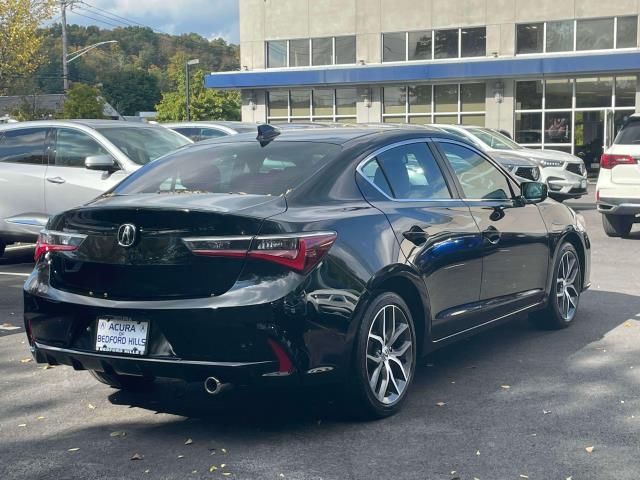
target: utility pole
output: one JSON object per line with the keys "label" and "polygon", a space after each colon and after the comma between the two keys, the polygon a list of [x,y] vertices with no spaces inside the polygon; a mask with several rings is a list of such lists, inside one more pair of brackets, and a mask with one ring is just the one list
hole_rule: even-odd
{"label": "utility pole", "polygon": [[73,2],[66,0],[60,0],[61,12],[62,38],[62,54],[63,76],[63,87],[65,94],[69,89],[68,66],[67,58],[68,56],[68,41],[67,34],[66,11],[66,7]]}
{"label": "utility pole", "polygon": [[193,59],[187,61],[185,66],[186,82],[186,121],[190,121],[190,74],[189,67],[192,65],[196,65],[200,63],[199,59]]}

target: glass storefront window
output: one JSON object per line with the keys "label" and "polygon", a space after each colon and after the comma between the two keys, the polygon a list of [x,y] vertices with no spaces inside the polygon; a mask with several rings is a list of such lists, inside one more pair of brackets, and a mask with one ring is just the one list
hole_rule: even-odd
{"label": "glass storefront window", "polygon": [[571,112],[547,112],[545,116],[545,134],[544,143],[571,143],[571,131],[572,119]]}
{"label": "glass storefront window", "polygon": [[613,79],[608,76],[603,78],[580,78],[576,79],[576,108],[603,108],[612,106],[612,87]]}
{"label": "glass storefront window", "polygon": [[613,36],[614,30],[614,18],[606,18],[602,19],[598,19],[578,20],[576,34],[576,50],[589,50],[612,49],[614,45],[614,40]]}
{"label": "glass storefront window", "polygon": [[431,110],[431,85],[423,85],[419,86],[408,86],[409,104],[409,113],[429,113]]}
{"label": "glass storefront window", "polygon": [[272,91],[268,93],[268,108],[269,116],[276,117],[284,117],[288,116],[288,91]]}
{"label": "glass storefront window", "polygon": [[435,48],[434,57],[437,59],[458,58],[459,56],[458,39],[459,29],[452,29],[450,30],[439,30],[435,32]]}
{"label": "glass storefront window", "polygon": [[310,116],[311,90],[291,90],[290,95],[290,100],[291,116]]}
{"label": "glass storefront window", "polygon": [[431,117],[427,116],[413,116],[409,117],[409,123],[412,124],[420,125],[424,125],[432,123],[431,121]]}
{"label": "glass storefront window", "polygon": [[546,53],[572,51],[574,48],[574,21],[572,20],[565,21],[547,22],[546,29]]}
{"label": "glass storefront window", "polygon": [[636,105],[635,99],[636,95],[636,76],[629,76],[627,77],[617,77],[616,80],[615,103],[616,107],[635,107]]}
{"label": "glass storefront window", "polygon": [[344,36],[335,38],[336,64],[356,64],[356,36]]}
{"label": "glass storefront window", "polygon": [[387,114],[398,114],[400,113],[405,114],[406,104],[406,87],[402,86],[385,86],[383,89],[383,112]]}
{"label": "glass storefront window", "polygon": [[312,39],[312,61],[313,65],[331,65],[333,62],[333,40],[330,36],[329,38],[316,38]]}
{"label": "glass storefront window", "polygon": [[544,23],[540,22],[540,23],[523,24],[517,25],[516,32],[516,54],[543,53],[544,31]]}
{"label": "glass storefront window", "polygon": [[480,83],[476,84],[461,84],[460,89],[461,111],[464,112],[477,112],[485,110],[485,103],[486,89],[484,83]]}
{"label": "glass storefront window", "polygon": [[468,126],[476,126],[485,127],[485,114],[471,115],[467,114],[461,116],[461,124]]}
{"label": "glass storefront window", "polygon": [[542,143],[542,113],[516,113],[515,118],[515,142],[522,144],[538,144]]}
{"label": "glass storefront window", "polygon": [[383,119],[383,123],[392,123],[403,124],[407,123],[406,121],[406,117],[404,116],[400,116],[396,117],[384,117]]}
{"label": "glass storefront window", "polygon": [[302,39],[300,40],[289,40],[289,67],[301,67],[310,65],[309,39]]}
{"label": "glass storefront window", "polygon": [[267,42],[267,68],[282,68],[287,67],[287,41],[286,40],[282,41],[271,41]]}
{"label": "glass storefront window", "polygon": [[545,93],[546,97],[546,109],[557,109],[572,108],[573,88],[573,81],[570,79],[560,79],[556,80],[546,80],[546,89]]}
{"label": "glass storefront window", "polygon": [[329,115],[333,116],[334,91],[330,89],[318,89],[313,91],[313,116]]}
{"label": "glass storefront window", "polygon": [[432,57],[432,31],[419,31],[417,32],[409,32],[408,37],[408,60],[430,60]]}
{"label": "glass storefront window", "polygon": [[630,16],[628,17],[618,17],[617,22],[617,35],[616,48],[635,48],[638,44],[638,16]]}
{"label": "glass storefront window", "polygon": [[397,62],[406,60],[406,32],[397,32],[393,33],[383,33],[383,62]]}
{"label": "glass storefront window", "polygon": [[454,125],[458,123],[458,116],[456,115],[438,115],[434,117],[434,123],[439,124],[443,124]]}
{"label": "glass storefront window", "polygon": [[605,115],[603,110],[595,111],[575,112],[575,135],[574,154],[583,159],[588,169],[597,168],[603,150],[604,136],[604,127]]}
{"label": "glass storefront window", "polygon": [[523,110],[542,109],[542,98],[543,94],[542,81],[538,80],[532,81],[519,81],[516,85],[516,110]]}
{"label": "glass storefront window", "polygon": [[486,56],[486,27],[482,27],[478,28],[463,28],[461,31],[461,57],[473,57]]}
{"label": "glass storefront window", "polygon": [[357,101],[358,97],[358,93],[356,88],[344,88],[336,90],[336,115],[352,115],[356,114]]}
{"label": "glass storefront window", "polygon": [[435,112],[458,112],[458,84],[453,84],[451,85],[436,85],[434,88]]}

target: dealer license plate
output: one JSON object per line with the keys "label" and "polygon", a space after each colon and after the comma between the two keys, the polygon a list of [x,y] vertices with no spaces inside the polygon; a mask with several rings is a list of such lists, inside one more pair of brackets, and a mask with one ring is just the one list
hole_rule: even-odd
{"label": "dealer license plate", "polygon": [[587,187],[587,180],[582,180],[581,183],[581,187],[582,189],[586,189]]}
{"label": "dealer license plate", "polygon": [[97,320],[96,351],[120,353],[134,355],[144,355],[146,352],[146,347],[148,338],[149,324],[147,321],[135,321],[127,317],[99,317]]}

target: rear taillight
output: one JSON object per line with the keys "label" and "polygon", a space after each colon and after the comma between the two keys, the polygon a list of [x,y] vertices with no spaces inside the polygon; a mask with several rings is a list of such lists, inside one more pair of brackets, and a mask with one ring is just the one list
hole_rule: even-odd
{"label": "rear taillight", "polygon": [[611,169],[618,165],[632,165],[637,163],[638,161],[629,155],[620,155],[603,153],[601,157],[600,164],[602,169]]}
{"label": "rear taillight", "polygon": [[335,232],[315,232],[283,235],[269,235],[253,237],[244,236],[240,237],[216,237],[204,238],[198,237],[184,238],[183,241],[193,254],[201,256],[240,257],[262,260],[278,264],[300,273],[306,273],[318,264],[334,243],[337,236]]}
{"label": "rear taillight", "polygon": [[80,246],[86,237],[86,235],[54,231],[43,230],[39,235],[36,245],[34,255],[34,259],[36,262],[45,254],[49,252],[64,251],[74,251]]}

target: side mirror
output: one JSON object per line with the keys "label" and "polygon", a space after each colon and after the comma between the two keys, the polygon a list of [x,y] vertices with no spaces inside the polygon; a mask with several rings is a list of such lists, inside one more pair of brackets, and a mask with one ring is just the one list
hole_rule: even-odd
{"label": "side mirror", "polygon": [[111,155],[104,154],[106,155],[98,155],[90,156],[86,157],[85,162],[85,167],[90,170],[107,171],[109,172],[117,170],[118,168],[114,159]]}
{"label": "side mirror", "polygon": [[534,204],[539,203],[543,201],[547,198],[548,194],[548,189],[546,184],[539,182],[524,182],[520,184],[521,190],[521,198],[524,204]]}

